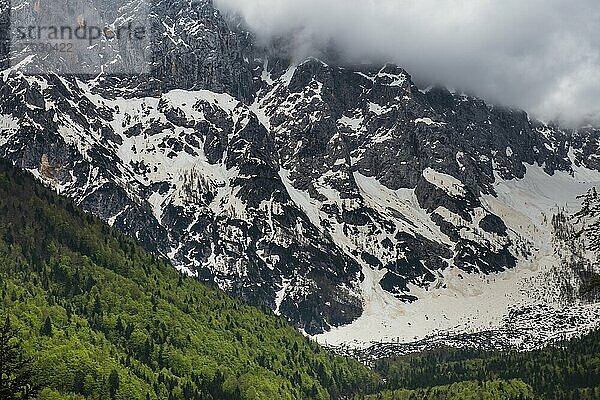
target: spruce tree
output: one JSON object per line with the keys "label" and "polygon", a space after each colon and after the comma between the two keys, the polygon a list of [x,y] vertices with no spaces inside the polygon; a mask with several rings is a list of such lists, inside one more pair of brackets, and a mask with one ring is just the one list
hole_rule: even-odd
{"label": "spruce tree", "polygon": [[41,334],[45,336],[52,337],[53,335],[53,329],[52,322],[50,316],[48,316],[44,322],[40,330],[40,334]]}
{"label": "spruce tree", "polygon": [[30,361],[25,355],[18,337],[18,331],[12,327],[9,317],[7,316],[4,323],[0,327],[0,399],[7,400],[22,400],[35,398],[39,390],[32,382],[32,375],[29,367]]}
{"label": "spruce tree", "polygon": [[113,369],[110,374],[109,377],[109,390],[110,398],[113,400],[115,399],[120,386],[120,381],[119,376],[117,371]]}

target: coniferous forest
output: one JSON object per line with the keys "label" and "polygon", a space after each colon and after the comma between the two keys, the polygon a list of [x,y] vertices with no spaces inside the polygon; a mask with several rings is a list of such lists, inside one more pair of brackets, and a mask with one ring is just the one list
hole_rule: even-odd
{"label": "coniferous forest", "polygon": [[[531,352],[489,352],[473,350],[441,349],[421,354],[379,360],[374,369],[387,379],[385,386],[390,389],[375,396],[368,396],[369,399],[540,399],[548,400],[600,399],[600,332],[594,332],[584,337],[558,343],[545,349]],[[393,390],[400,388],[414,390]]]}
{"label": "coniferous forest", "polygon": [[335,356],[300,334],[284,320],[267,311],[245,305],[216,289],[179,274],[173,267],[144,250],[131,239],[119,233],[47,189],[28,174],[0,161],[0,399],[296,399],[405,399],[409,400],[510,399],[600,399],[600,332],[534,352],[513,353],[442,349],[425,353],[379,360],[371,369],[348,357]]}
{"label": "coniferous forest", "polygon": [[304,337],[284,320],[255,308],[244,305],[220,291],[180,275],[174,268],[146,252],[131,239],[116,232],[45,188],[30,176],[0,162],[0,313],[2,332],[0,338],[1,400],[25,398],[56,399],[320,399],[339,398],[376,387],[380,378],[357,361],[332,355]]}

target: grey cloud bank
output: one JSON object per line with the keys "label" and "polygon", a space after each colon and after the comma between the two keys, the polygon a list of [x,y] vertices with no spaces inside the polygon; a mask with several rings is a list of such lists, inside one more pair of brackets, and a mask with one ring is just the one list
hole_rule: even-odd
{"label": "grey cloud bank", "polygon": [[224,11],[240,13],[259,40],[266,41],[293,32],[296,55],[300,58],[310,55],[328,43],[334,43],[348,60],[385,60],[395,62],[409,71],[420,85],[439,84],[482,97],[490,102],[522,108],[545,120],[559,120],[564,123],[577,125],[600,122],[600,3],[595,0],[313,0],[215,0],[215,5]]}

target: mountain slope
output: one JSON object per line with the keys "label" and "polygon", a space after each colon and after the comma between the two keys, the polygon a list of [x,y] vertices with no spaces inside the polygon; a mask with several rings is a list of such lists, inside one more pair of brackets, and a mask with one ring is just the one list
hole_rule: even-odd
{"label": "mountain slope", "polygon": [[336,398],[376,383],[375,376],[355,361],[331,355],[300,335],[282,320],[235,301],[220,291],[203,285],[178,273],[169,265],[149,254],[133,241],[79,210],[38,183],[30,175],[0,162],[0,264],[2,317],[10,316],[12,324],[19,328],[27,350],[33,357],[34,379],[45,388],[42,398],[51,398],[57,392],[66,397],[76,394],[91,398],[109,398],[108,376],[114,371],[118,374],[120,385],[115,398],[234,399],[280,398],[299,399]]}
{"label": "mountain slope", "polygon": [[[147,249],[168,258],[177,267],[250,303],[270,308],[325,343],[368,347],[371,342],[408,342],[482,332],[502,332],[496,346],[535,342],[536,346],[562,333],[573,333],[593,326],[600,307],[578,296],[581,272],[597,268],[584,250],[587,243],[566,238],[562,231],[575,230],[567,216],[579,208],[577,197],[600,183],[600,131],[593,128],[570,130],[536,121],[521,111],[492,106],[479,99],[438,88],[419,90],[407,72],[396,66],[341,66],[311,59],[296,64],[253,46],[251,35],[230,29],[210,1],[189,2],[159,2],[153,13],[165,17],[169,40],[158,44],[155,76],[85,78],[23,75],[17,67],[3,72],[0,82],[0,155],[25,169],[116,228],[140,240]],[[563,315],[579,315],[571,327],[561,325]]]}
{"label": "mountain slope", "polygon": [[[176,264],[252,303],[279,310],[308,332],[317,332],[327,325],[348,323],[360,314],[361,304],[355,292],[360,270],[330,239],[319,232],[291,199],[278,173],[279,167],[271,135],[244,105],[230,96],[204,92],[171,91],[159,97],[106,99],[95,93],[87,83],[59,77],[25,77],[17,74],[5,81],[4,91],[7,101],[0,106],[2,114],[16,116],[16,122],[3,132],[0,144],[2,155],[22,167],[30,170],[86,209],[140,240],[148,249],[166,255]],[[276,292],[292,279],[296,290],[277,302]],[[32,100],[12,95],[19,92],[35,101],[45,112],[27,105]]]}
{"label": "mountain slope", "polygon": [[[326,399],[363,392],[369,398],[461,398],[486,395],[509,399],[534,398],[562,398],[571,393],[590,399],[597,393],[597,332],[559,347],[531,353],[489,353],[469,351],[444,351],[378,361],[377,369],[386,379],[385,387],[373,373],[356,362],[342,357],[334,357],[300,335],[280,318],[272,317],[232,299],[220,291],[201,284],[176,272],[173,268],[149,254],[133,241],[75,207],[43,186],[30,175],[0,161],[0,317],[9,316],[12,324],[19,328],[26,350],[32,357],[33,380],[43,388],[39,399],[113,398],[118,399],[146,398],[193,399]],[[406,389],[369,395],[384,388]],[[590,209],[596,209],[594,195],[590,194]],[[554,368],[542,368],[552,362]]]}

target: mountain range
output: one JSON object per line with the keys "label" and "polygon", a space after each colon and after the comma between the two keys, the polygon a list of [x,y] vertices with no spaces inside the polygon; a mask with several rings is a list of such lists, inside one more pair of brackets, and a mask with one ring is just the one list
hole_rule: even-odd
{"label": "mountain range", "polygon": [[[346,65],[325,52],[318,58],[296,60],[277,44],[261,45],[238,22],[224,18],[209,0],[186,2],[162,0],[152,3],[151,18],[154,23],[153,55],[150,75],[106,76],[26,75],[21,69],[36,58],[27,58],[0,73],[0,156],[35,175],[39,180],[190,275],[218,287],[252,305],[270,309],[325,345],[367,349],[372,354],[399,353],[442,343],[463,346],[538,348],[560,337],[580,334],[596,327],[600,311],[597,296],[584,290],[599,272],[591,236],[584,233],[591,217],[572,218],[582,207],[582,196],[600,183],[600,128],[569,129],[536,120],[523,111],[489,104],[475,97],[439,87],[417,88],[408,72],[395,65]],[[2,22],[7,22],[7,3],[3,3]]]}

